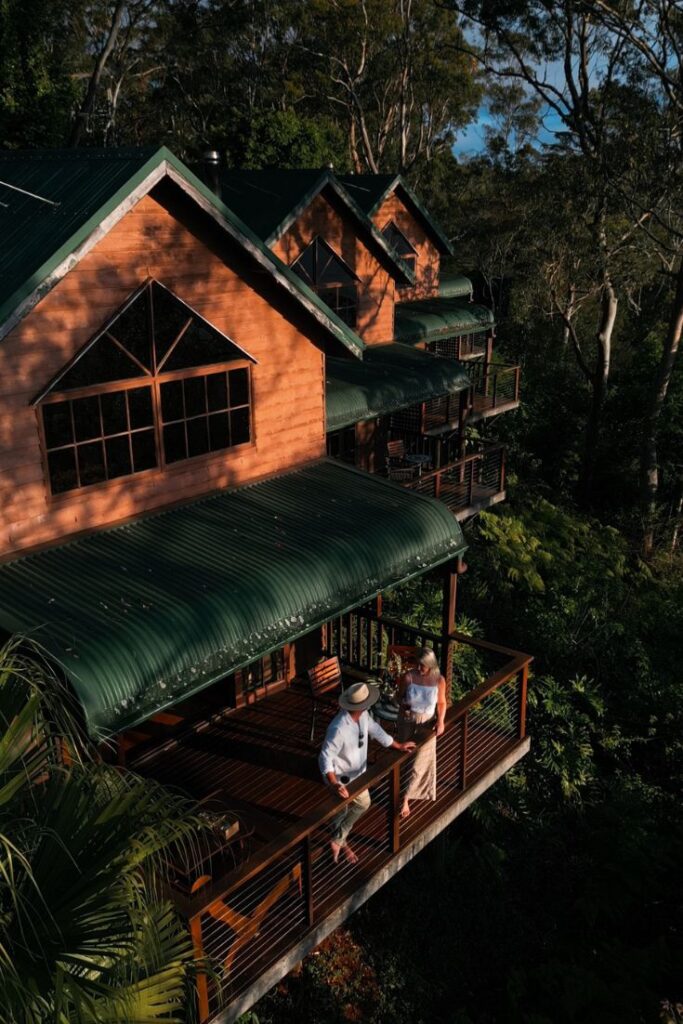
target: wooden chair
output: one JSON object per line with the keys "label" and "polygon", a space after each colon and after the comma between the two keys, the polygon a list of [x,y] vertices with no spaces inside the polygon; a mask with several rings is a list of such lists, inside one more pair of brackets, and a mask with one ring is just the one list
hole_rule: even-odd
{"label": "wooden chair", "polygon": [[335,694],[343,689],[343,681],[340,663],[338,656],[333,656],[319,663],[307,672],[310,688],[310,694],[312,702],[310,737],[310,742],[313,742],[318,703],[332,703],[329,695]]}
{"label": "wooden chair", "polygon": [[386,469],[388,478],[397,482],[403,482],[411,480],[415,478],[418,467],[412,466],[405,462],[405,442],[401,439],[388,441],[386,448]]}

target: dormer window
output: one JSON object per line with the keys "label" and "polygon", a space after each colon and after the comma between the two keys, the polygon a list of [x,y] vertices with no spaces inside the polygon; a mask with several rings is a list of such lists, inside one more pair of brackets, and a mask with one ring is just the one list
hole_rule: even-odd
{"label": "dormer window", "polygon": [[357,277],[347,265],[322,238],[316,237],[307,247],[293,264],[292,268],[302,279],[348,326],[355,328],[357,321]]}
{"label": "dormer window", "polygon": [[135,293],[118,314],[90,342],[36,400],[39,410],[50,491],[55,495],[163,467],[188,459],[245,444],[251,440],[250,356],[162,285],[152,280]]}
{"label": "dormer window", "polygon": [[403,233],[392,220],[383,227],[382,233],[386,241],[409,267],[412,272],[415,273],[417,262],[417,251]]}

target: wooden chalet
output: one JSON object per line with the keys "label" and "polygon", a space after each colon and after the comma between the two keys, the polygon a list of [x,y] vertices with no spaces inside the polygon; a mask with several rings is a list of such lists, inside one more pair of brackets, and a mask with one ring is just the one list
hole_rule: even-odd
{"label": "wooden chalet", "polygon": [[[107,755],[198,798],[213,825],[214,840],[174,869],[172,894],[199,952],[212,959],[216,971],[198,979],[199,1019],[233,1021],[528,751],[525,720],[529,656],[457,633],[455,618],[456,582],[465,543],[457,517],[479,501],[465,461],[438,465],[474,407],[467,362],[397,340],[396,309],[443,287],[427,230],[421,236],[393,206],[391,217],[415,251],[415,261],[331,172],[312,172],[304,189],[287,172],[245,184],[246,176],[224,176],[219,196],[167,150],[6,153],[0,159],[0,392],[0,630],[32,635],[58,667],[79,702],[85,725]],[[344,680],[381,672],[392,647],[433,646],[456,696],[439,742],[437,800],[422,803],[404,823],[397,814],[411,755],[376,751],[362,786],[371,785],[373,806],[357,827],[358,866],[332,864],[327,845],[328,824],[340,806],[318,777],[316,751],[335,702],[334,691],[315,710],[308,673],[336,656]],[[438,577],[443,593],[442,627],[433,634],[385,617],[383,591],[428,572]],[[452,666],[462,644],[477,651],[481,682],[465,693]],[[408,411],[423,417],[412,434],[400,434],[393,417]],[[456,406],[443,440],[432,402]],[[246,187],[259,189],[261,221],[244,200]],[[334,450],[344,432],[354,432],[352,451]]]}

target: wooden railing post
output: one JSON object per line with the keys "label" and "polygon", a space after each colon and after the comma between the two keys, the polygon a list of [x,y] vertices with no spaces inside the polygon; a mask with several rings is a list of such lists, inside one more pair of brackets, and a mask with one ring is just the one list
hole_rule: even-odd
{"label": "wooden railing post", "polygon": [[389,780],[389,819],[390,847],[392,855],[397,853],[400,848],[400,818],[399,814],[400,806],[400,766],[398,763],[393,766]]}
{"label": "wooden railing post", "polygon": [[461,773],[461,784],[463,791],[466,787],[467,783],[468,728],[469,712],[466,712],[462,718],[462,727],[461,744],[462,742],[461,757],[462,766]]}
{"label": "wooden railing post", "polygon": [[493,383],[492,406],[494,409],[497,405],[497,400],[498,378],[498,372],[494,372],[493,377]]}
{"label": "wooden railing post", "polygon": [[310,831],[304,839],[303,850],[303,882],[306,905],[306,916],[308,927],[312,927],[315,922],[315,912],[313,890],[313,882],[311,836]]}
{"label": "wooden railing post", "polygon": [[467,504],[466,508],[472,506],[473,494],[474,470],[475,460],[471,460],[469,464],[469,477],[467,487],[468,487],[467,498]]}
{"label": "wooden railing post", "polygon": [[527,701],[528,679],[528,664],[522,668],[520,686],[519,722],[518,734],[520,739],[524,738],[526,734],[526,715]]}

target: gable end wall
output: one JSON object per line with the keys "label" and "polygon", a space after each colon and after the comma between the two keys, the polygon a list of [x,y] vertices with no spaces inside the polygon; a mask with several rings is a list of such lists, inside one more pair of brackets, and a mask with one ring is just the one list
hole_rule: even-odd
{"label": "gable end wall", "polygon": [[[160,201],[147,195],[74,267],[0,343],[0,558],[34,546],[62,541],[71,534],[108,525],[219,489],[239,485],[324,456],[324,356],[304,331],[298,309],[290,319],[250,285],[257,280],[252,265],[234,243],[228,241],[220,254],[202,217],[177,219],[162,189]],[[132,291],[150,277],[158,279],[259,361],[252,369],[253,444],[181,462],[166,469],[132,476],[50,499],[40,448],[37,413],[29,403],[123,303]],[[283,297],[279,309],[294,307],[293,300]]]}

